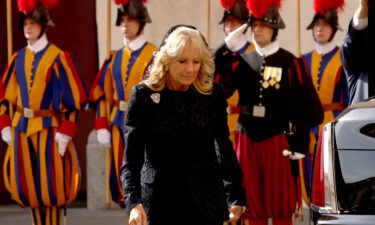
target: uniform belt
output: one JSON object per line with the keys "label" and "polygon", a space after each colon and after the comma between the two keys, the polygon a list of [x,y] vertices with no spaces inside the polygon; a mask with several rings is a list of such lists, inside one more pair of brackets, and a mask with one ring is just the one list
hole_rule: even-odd
{"label": "uniform belt", "polygon": [[127,111],[128,105],[129,104],[125,101],[120,101],[114,100],[114,105],[121,111],[125,111],[123,112]]}
{"label": "uniform belt", "polygon": [[[265,117],[271,119],[280,119],[281,117],[279,113],[274,110],[271,109],[266,107],[265,110]],[[254,106],[239,106],[240,110],[240,113],[243,114],[253,116],[254,111]]]}
{"label": "uniform belt", "polygon": [[253,115],[253,106],[240,106],[240,113],[248,115]]}
{"label": "uniform belt", "polygon": [[55,112],[51,110],[35,110],[28,108],[22,108],[18,107],[17,106],[16,111],[24,115],[25,118],[45,117],[58,117],[58,114]]}

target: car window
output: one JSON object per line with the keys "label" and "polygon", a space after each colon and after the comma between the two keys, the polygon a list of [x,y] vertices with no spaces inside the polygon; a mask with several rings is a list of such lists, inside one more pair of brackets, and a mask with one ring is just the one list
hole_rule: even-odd
{"label": "car window", "polygon": [[337,188],[337,194],[340,210],[361,214],[375,213],[375,150],[336,150],[335,157],[336,160],[335,165]]}
{"label": "car window", "polygon": [[365,135],[370,137],[375,138],[375,123],[370,123],[372,124],[368,124],[364,126],[360,129],[360,133],[364,134]]}
{"label": "car window", "polygon": [[340,118],[335,126],[335,136],[337,147],[337,149],[375,149],[375,117],[374,119],[375,112],[375,108],[362,108],[360,109],[352,110],[344,116]]}

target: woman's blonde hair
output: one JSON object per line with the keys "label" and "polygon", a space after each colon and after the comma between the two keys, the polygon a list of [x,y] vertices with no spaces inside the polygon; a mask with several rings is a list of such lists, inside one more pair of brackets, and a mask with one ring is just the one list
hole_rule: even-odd
{"label": "woman's blonde hair", "polygon": [[186,48],[190,48],[197,52],[201,62],[201,66],[196,79],[193,83],[193,85],[197,91],[203,94],[211,94],[213,83],[214,63],[213,58],[203,37],[198,30],[185,26],[179,26],[166,37],[159,51],[155,54],[153,63],[149,71],[149,77],[144,82],[149,88],[155,91],[160,91],[165,88],[167,78],[166,77],[166,67],[172,60],[177,58],[182,55]]}

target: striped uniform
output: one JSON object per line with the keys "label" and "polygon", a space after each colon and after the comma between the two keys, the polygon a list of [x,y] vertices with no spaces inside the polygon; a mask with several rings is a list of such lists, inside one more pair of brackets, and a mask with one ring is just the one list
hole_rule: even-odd
{"label": "striped uniform", "polygon": [[[326,54],[322,55],[318,54],[316,50],[315,50],[304,55],[303,57],[306,62],[310,72],[312,79],[314,85],[317,91],[324,109],[324,120],[320,127],[333,120],[348,104],[347,84],[344,72],[342,68],[340,56],[340,50],[337,46],[334,49]],[[315,134],[318,134],[316,129]]]}
{"label": "striped uniform", "polygon": [[305,157],[303,167],[305,171],[302,173],[306,175],[306,177],[302,183],[307,189],[303,199],[307,199],[307,193],[310,188],[312,156],[319,131],[324,125],[331,121],[344,109],[348,106],[348,91],[345,73],[342,67],[340,56],[340,49],[336,46],[333,50],[323,55],[320,54],[315,50],[303,55],[303,58],[306,63],[314,85],[318,94],[324,110],[324,121],[318,126],[312,128],[310,136],[310,145],[308,157]]}
{"label": "striped uniform", "polygon": [[13,55],[2,79],[4,94],[0,104],[0,130],[7,126],[12,126],[12,143],[8,148],[5,163],[10,168],[4,174],[6,186],[14,200],[23,207],[31,207],[35,225],[44,224],[58,224],[60,213],[59,209],[75,199],[79,188],[81,175],[76,152],[73,143],[69,142],[65,155],[61,157],[58,152],[57,144],[54,140],[55,134],[59,132],[73,138],[76,130],[77,112],[87,103],[87,93],[83,82],[80,77],[77,66],[71,53],[62,51],[53,44],[49,44],[42,50],[34,54],[27,46]]}
{"label": "striped uniform", "polygon": [[114,53],[105,61],[98,74],[90,92],[90,100],[95,103],[96,115],[95,128],[96,130],[104,128],[107,129],[111,126],[112,139],[110,175],[110,188],[113,201],[117,202],[121,207],[125,207],[124,202],[119,172],[122,164],[124,144],[124,127],[126,111],[126,107],[123,109],[123,102],[125,106],[129,100],[132,86],[140,82],[146,69],[153,59],[153,54],[156,48],[153,44],[146,42],[137,50],[133,51],[128,48],[123,48]]}

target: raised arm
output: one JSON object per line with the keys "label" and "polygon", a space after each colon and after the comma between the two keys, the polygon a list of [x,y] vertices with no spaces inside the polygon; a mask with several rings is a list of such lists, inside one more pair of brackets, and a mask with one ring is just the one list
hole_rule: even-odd
{"label": "raised arm", "polygon": [[367,56],[366,52],[368,47],[368,31],[367,27],[368,23],[368,0],[360,0],[359,6],[349,25],[348,30],[343,40],[341,55],[343,67],[350,82],[351,76],[358,77],[360,72],[366,69],[367,65]]}

